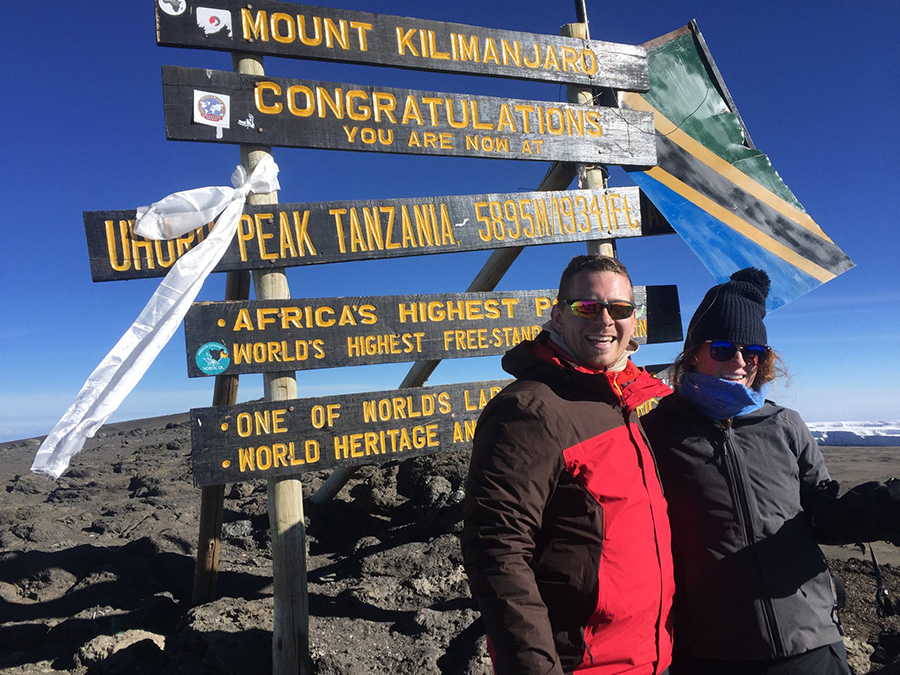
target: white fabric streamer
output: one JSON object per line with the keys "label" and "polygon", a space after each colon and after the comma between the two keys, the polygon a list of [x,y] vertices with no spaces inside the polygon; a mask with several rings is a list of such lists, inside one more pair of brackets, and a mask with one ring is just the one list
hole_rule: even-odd
{"label": "white fabric streamer", "polygon": [[171,239],[203,226],[221,214],[208,237],[176,261],[136,320],[88,378],[73,403],[41,445],[31,466],[31,471],[58,478],[66,469],[72,456],[80,452],[86,439],[93,436],[135,386],[177,329],[208,275],[220,260],[236,233],[247,195],[251,192],[264,193],[279,190],[278,168],[271,156],[266,156],[248,177],[243,166],[238,166],[231,178],[234,188],[213,186],[175,193],[147,207],[140,208],[134,231],[142,236],[153,239]]}

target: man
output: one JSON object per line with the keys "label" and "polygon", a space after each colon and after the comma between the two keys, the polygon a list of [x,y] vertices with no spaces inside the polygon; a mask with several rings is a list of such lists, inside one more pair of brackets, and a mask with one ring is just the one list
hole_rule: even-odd
{"label": "man", "polygon": [[639,429],[634,409],[649,399],[666,395],[671,390],[628,360],[637,346],[632,340],[636,322],[631,281],[624,266],[614,258],[591,255],[575,257],[563,273],[549,323],[534,341],[522,343],[506,354],[502,367],[517,378],[489,403],[478,422],[466,492],[465,525],[461,537],[465,566],[472,592],[482,612],[496,675],[562,674],[595,675],[657,675],[666,671],[671,660],[670,610],[673,591],[671,552],[666,510],[653,459]]}

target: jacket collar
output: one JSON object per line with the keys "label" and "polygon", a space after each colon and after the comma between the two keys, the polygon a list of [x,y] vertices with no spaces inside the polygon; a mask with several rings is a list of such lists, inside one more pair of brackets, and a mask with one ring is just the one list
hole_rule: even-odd
{"label": "jacket collar", "polygon": [[563,382],[587,391],[592,391],[604,400],[613,403],[621,403],[621,398],[615,385],[617,377],[631,371],[638,372],[637,367],[629,361],[624,372],[618,373],[587,368],[575,362],[551,340],[548,332],[542,331],[534,340],[521,343],[506,353],[502,360],[503,369],[518,379],[553,380]]}

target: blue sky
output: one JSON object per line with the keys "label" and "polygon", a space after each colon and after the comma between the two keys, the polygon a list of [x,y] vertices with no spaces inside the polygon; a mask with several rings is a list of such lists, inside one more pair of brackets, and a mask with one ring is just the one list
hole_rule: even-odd
{"label": "blue sky", "polygon": [[[0,346],[0,441],[47,434],[71,402],[87,376],[136,317],[159,281],[91,282],[81,211],[135,208],[189,187],[226,184],[239,158],[237,146],[166,141],[159,66],[172,64],[231,71],[230,56],[217,52],[156,47],[152,0],[94,0],[88,3],[50,0],[39,4],[15,3],[4,7],[4,170],[0,188],[4,214]],[[807,421],[900,419],[900,230],[897,215],[897,120],[900,8],[890,2],[812,3],[647,0],[616,3],[586,1],[592,38],[636,45],[697,20],[753,139],[818,224],[858,266],[769,316],[770,343],[785,358],[792,380],[777,384],[770,397],[799,410]],[[284,202],[471,194],[535,189],[547,168],[543,163],[275,148]],[[463,292],[489,255],[484,252],[293,268],[287,274],[293,297]],[[320,0],[314,4],[556,35],[561,24],[575,21],[574,3],[530,0],[427,3],[398,0]],[[565,100],[560,85],[269,58],[265,67],[271,75],[548,100]],[[180,330],[111,420],[181,412],[211,404],[212,378],[188,379],[183,335]],[[638,284],[678,284],[685,322],[713,279],[675,235],[619,242],[619,254]],[[317,396],[396,387],[407,371],[407,364],[299,372],[299,394]],[[497,288],[505,290],[554,287],[566,262],[585,248],[582,244],[528,248]],[[448,360],[439,367],[428,384],[504,378],[498,357]],[[680,344],[644,346],[635,360],[643,364],[671,361]],[[241,401],[262,396],[262,375],[241,377]],[[225,276],[216,274],[207,281],[200,300],[222,299]],[[613,184],[630,185],[626,176],[613,171]]]}

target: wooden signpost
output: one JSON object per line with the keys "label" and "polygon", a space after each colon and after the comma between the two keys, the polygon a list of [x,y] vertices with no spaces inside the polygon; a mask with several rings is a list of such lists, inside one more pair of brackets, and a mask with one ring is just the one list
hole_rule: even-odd
{"label": "wooden signpost", "polygon": [[649,85],[644,47],[479,27],[445,22],[264,0],[248,3],[244,0],[207,0],[182,2],[179,10],[157,2],[157,41],[159,45],[247,52],[264,55],[344,62],[556,82],[571,82],[631,91],[648,91]]}
{"label": "wooden signpost", "polygon": [[[216,269],[222,271],[291,266],[492,249],[514,246],[562,243],[674,233],[673,229],[658,221],[643,222],[639,189],[632,187],[589,190],[547,191],[423,198],[358,200],[354,201],[282,204],[245,207],[237,236]],[[103,281],[164,276],[177,259],[198,244],[209,232],[208,226],[171,241],[150,241],[133,233],[135,210],[84,212],[84,219],[93,281]]]}
{"label": "wooden signpost", "polygon": [[[487,293],[526,245],[599,240],[672,232],[668,225],[645,225],[636,189],[604,189],[603,181],[582,181],[579,186],[597,189],[567,191],[575,164],[644,167],[656,164],[653,121],[648,113],[595,105],[594,87],[643,92],[650,87],[644,48],[590,40],[586,30],[559,37],[265,0],[156,0],[157,41],[162,45],[231,51],[238,73],[171,67],[162,68],[167,138],[238,144],[248,170],[273,146],[546,161],[556,162],[541,185],[547,192],[277,205],[277,195],[250,195],[236,239],[217,270],[230,272],[229,298],[246,297],[236,282],[252,270],[258,301],[196,304],[184,320],[190,376],[217,375],[216,407],[191,411],[194,476],[203,493],[195,600],[210,599],[215,580],[224,482],[256,477],[268,479],[274,586],[273,673],[310,672],[303,505],[299,474],[333,467],[332,478],[357,465],[466,447],[480,411],[504,381],[420,387],[440,359],[501,353],[538,331],[548,317],[555,290]],[[475,250],[493,249],[490,259],[465,294],[291,299],[283,269],[290,266]],[[569,83],[585,93],[564,103],[268,77],[260,59],[267,55]],[[134,211],[84,213],[93,278],[98,281],[160,276],[209,233],[209,225],[172,242],[149,242],[133,235]],[[399,390],[298,400],[295,370],[397,361],[416,361]],[[681,323],[675,286],[635,287],[640,343],[681,340]],[[263,372],[267,402],[232,406],[239,372]]]}
{"label": "wooden signpost", "polygon": [[[184,318],[189,377],[295,370],[304,370],[359,365],[484,356],[503,354],[523,340],[535,338],[549,317],[556,289],[530,291],[305,299],[273,301],[195,303]],[[639,343],[660,343],[681,339],[681,325],[676,286],[634,287],[637,321],[634,339]]]}
{"label": "wooden signpost", "polygon": [[392,153],[548,161],[564,161],[616,164],[629,167],[653,166],[657,161],[652,113],[563,103],[424,91],[377,86],[243,75],[220,71],[164,66],[162,72],[167,139],[178,140]]}
{"label": "wooden signpost", "polygon": [[511,379],[372,392],[191,410],[193,478],[196,485],[203,486],[312,471],[332,470],[338,467],[381,463],[470,447],[478,415],[489,400]]}

